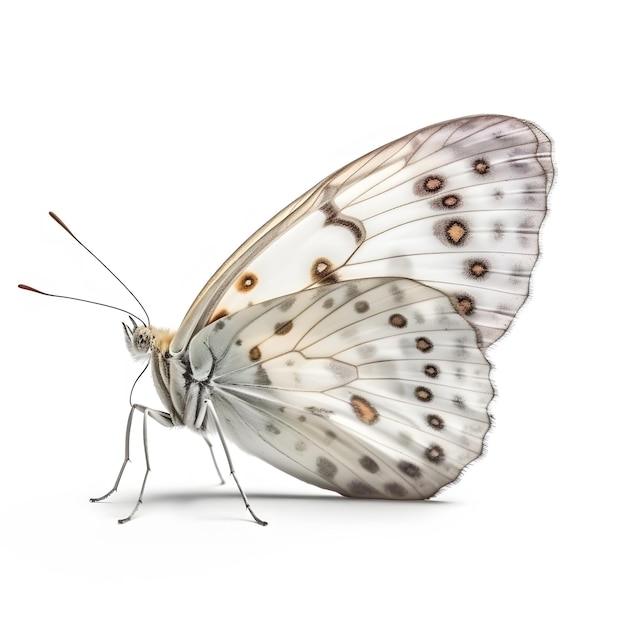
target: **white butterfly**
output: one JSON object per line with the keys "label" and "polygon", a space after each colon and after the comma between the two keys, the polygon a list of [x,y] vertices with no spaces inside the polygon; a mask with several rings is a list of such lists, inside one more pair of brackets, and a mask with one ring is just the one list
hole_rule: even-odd
{"label": "white butterfly", "polygon": [[[206,438],[216,433],[225,447],[225,435],[243,449],[302,480],[350,497],[425,500],[456,479],[467,464],[480,456],[490,420],[487,408],[493,396],[484,350],[504,333],[528,294],[530,275],[538,254],[538,236],[553,175],[549,138],[532,123],[504,116],[485,115],[458,119],[430,126],[377,149],[328,177],[273,218],[235,252],[201,290],[176,332],[141,325],[125,326],[129,350],[138,355],[150,354],[154,383],[168,412],[133,406],[165,426],[187,426]],[[126,460],[112,491],[117,488]]]}

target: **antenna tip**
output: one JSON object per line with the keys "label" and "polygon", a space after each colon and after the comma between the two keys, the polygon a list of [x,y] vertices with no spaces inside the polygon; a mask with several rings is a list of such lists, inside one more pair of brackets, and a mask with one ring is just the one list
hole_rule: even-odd
{"label": "antenna tip", "polygon": [[31,291],[37,293],[44,295],[47,295],[45,294],[39,290],[30,286],[23,284],[18,284],[18,288],[25,290]]}
{"label": "antenna tip", "polygon": [[50,211],[49,214],[58,224],[68,232],[71,236],[75,238],[73,234],[69,228],[66,225],[54,212]]}

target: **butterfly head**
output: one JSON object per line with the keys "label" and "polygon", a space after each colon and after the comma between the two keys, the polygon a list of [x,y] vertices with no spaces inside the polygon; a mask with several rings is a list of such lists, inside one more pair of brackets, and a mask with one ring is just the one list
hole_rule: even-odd
{"label": "butterfly head", "polygon": [[124,334],[127,347],[132,356],[137,359],[142,359],[146,357],[151,353],[156,352],[163,354],[167,353],[169,349],[169,345],[174,334],[172,331],[153,327],[152,325],[138,325],[132,317],[130,319],[132,326],[123,322]]}
{"label": "butterfly head", "polygon": [[132,326],[123,323],[124,334],[127,347],[132,356],[137,359],[141,359],[147,356],[154,348],[156,339],[155,334],[151,326],[138,325],[132,317],[130,319]]}

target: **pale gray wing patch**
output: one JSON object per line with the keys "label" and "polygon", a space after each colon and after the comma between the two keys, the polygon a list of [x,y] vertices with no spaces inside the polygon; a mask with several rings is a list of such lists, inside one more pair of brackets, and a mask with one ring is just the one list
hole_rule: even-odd
{"label": "pale gray wing patch", "polygon": [[[229,330],[229,342],[219,339],[212,384],[217,409],[223,408],[229,433],[240,446],[300,479],[352,496],[418,499],[430,497],[443,486],[456,479],[463,468],[482,453],[482,442],[489,426],[488,406],[493,394],[489,379],[489,365],[476,345],[475,330],[456,313],[445,295],[411,280],[382,278],[357,280],[308,290],[256,306],[211,325],[194,339],[210,347],[213,335]],[[223,321],[220,331],[212,327]]]}

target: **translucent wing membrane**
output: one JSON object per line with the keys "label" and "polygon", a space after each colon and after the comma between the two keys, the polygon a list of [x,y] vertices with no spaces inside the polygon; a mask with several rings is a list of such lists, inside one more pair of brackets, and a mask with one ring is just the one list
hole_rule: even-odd
{"label": "translucent wing membrane", "polygon": [[241,447],[304,481],[348,495],[362,497],[420,499],[429,497],[458,476],[463,467],[481,454],[483,438],[489,426],[487,406],[494,394],[489,381],[489,365],[477,345],[475,330],[455,311],[446,295],[409,279],[371,278],[320,286],[253,306],[212,323],[195,336],[189,351],[198,371],[204,362],[214,363],[212,376],[213,400],[221,420],[232,437]]}
{"label": "translucent wing membrane", "polygon": [[374,151],[333,174],[279,214],[252,237],[222,267],[203,289],[187,314],[171,345],[172,353],[183,351],[192,337],[211,321],[283,294],[299,291],[313,286],[376,276],[412,278],[446,293],[455,308],[477,330],[479,347],[486,347],[501,336],[528,295],[530,274],[538,253],[538,232],[546,210],[546,198],[553,176],[549,140],[534,124],[505,116],[478,116],[457,119],[423,129]]}

